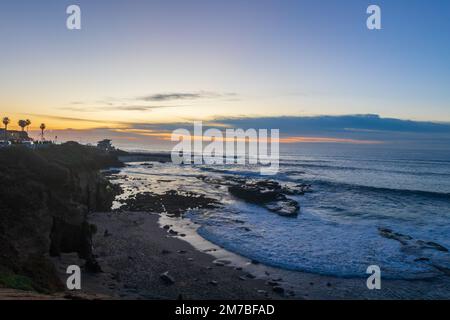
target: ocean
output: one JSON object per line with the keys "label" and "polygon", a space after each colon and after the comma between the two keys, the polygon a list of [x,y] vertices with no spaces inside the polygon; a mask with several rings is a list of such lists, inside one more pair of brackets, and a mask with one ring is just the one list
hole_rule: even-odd
{"label": "ocean", "polygon": [[[258,166],[229,165],[225,166],[191,165],[176,165],[169,163],[153,163],[152,169],[141,163],[131,163],[119,173],[133,178],[121,183],[138,186],[139,191],[163,192],[172,189],[197,192],[220,200],[224,206],[219,209],[189,211],[184,217],[199,225],[197,232],[206,239],[232,252],[274,267],[342,277],[366,277],[367,266],[378,265],[384,278],[399,279],[420,279],[440,275],[446,270],[450,270],[450,254],[445,249],[450,247],[450,150],[422,150],[387,148],[382,146],[319,144],[300,144],[281,148],[279,173],[271,177],[260,176]],[[297,218],[282,217],[259,206],[247,203],[232,197],[225,187],[217,187],[199,179],[199,174],[218,178],[229,175],[254,179],[272,179],[289,186],[301,183],[311,184],[313,192],[300,196],[289,196],[300,204],[300,212]]]}

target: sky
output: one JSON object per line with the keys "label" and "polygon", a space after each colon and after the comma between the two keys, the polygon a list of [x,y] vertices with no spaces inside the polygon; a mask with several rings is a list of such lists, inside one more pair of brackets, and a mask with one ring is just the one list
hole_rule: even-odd
{"label": "sky", "polygon": [[[244,124],[250,127],[264,124],[268,128],[279,128],[282,135],[295,136],[305,135],[339,139],[386,140],[388,135],[367,136],[376,129],[362,127],[368,120],[378,122],[376,130],[412,133],[411,139],[416,139],[418,134],[428,135],[437,134],[419,129],[433,122],[450,123],[450,0],[397,0],[393,1],[335,0],[80,0],[15,0],[0,2],[0,114],[12,118],[11,128],[15,128],[18,119],[31,118],[31,133],[43,122],[56,134],[73,139],[82,136],[86,139],[109,134],[123,141],[158,137],[158,132],[197,120],[224,125]],[[80,5],[82,15],[82,30],[66,29],[66,7],[72,4]],[[371,3],[381,7],[382,30],[370,30],[366,28],[367,8]],[[350,116],[351,126],[347,123],[338,130],[329,130],[327,119],[343,120],[342,116]],[[395,128],[385,126],[382,119],[399,119]],[[413,120],[418,125],[405,127],[406,120]],[[306,122],[315,124],[314,128],[303,129]]]}

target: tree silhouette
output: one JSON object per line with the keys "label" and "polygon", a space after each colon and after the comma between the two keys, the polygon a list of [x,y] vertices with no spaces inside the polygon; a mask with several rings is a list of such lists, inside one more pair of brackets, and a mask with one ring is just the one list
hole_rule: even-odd
{"label": "tree silhouette", "polygon": [[28,119],[25,120],[26,122],[27,134],[28,132],[30,124],[31,126],[31,121]]}
{"label": "tree silhouette", "polygon": [[44,139],[44,130],[46,129],[46,125],[43,123],[41,123],[40,127],[41,131],[41,136],[43,141]]}
{"label": "tree silhouette", "polygon": [[8,139],[7,138],[7,128],[10,122],[11,122],[9,118],[8,117],[4,117],[2,123],[3,121],[3,123],[5,127],[5,143],[6,143]]}
{"label": "tree silhouette", "polygon": [[20,120],[19,119],[18,124],[22,129],[22,132],[24,132],[24,130],[27,125],[27,124],[26,120]]}

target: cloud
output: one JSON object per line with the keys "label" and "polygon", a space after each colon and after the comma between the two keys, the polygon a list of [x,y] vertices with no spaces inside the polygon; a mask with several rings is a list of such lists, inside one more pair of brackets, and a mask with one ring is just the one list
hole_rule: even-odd
{"label": "cloud", "polygon": [[140,97],[139,96],[138,100],[151,101],[166,101],[187,100],[210,99],[213,98],[228,98],[238,96],[234,93],[225,93],[211,92],[201,91],[199,92],[182,92],[162,93],[154,94],[146,96]]}
{"label": "cloud", "polygon": [[391,118],[383,118],[378,115],[370,114],[364,115],[320,116],[308,116],[304,117],[300,116],[262,117],[253,118],[249,117],[216,119],[216,121],[233,126],[242,127],[280,128],[285,132],[293,133],[304,132],[335,132],[383,133],[390,132],[419,133],[450,133],[450,123],[445,123],[429,122],[406,120]]}
{"label": "cloud", "polygon": [[366,115],[318,116],[310,116],[306,117],[296,116],[268,117],[263,117],[247,118],[249,117],[215,119],[217,121],[228,126],[242,128],[257,128],[280,129],[280,135],[288,137],[300,136],[301,137],[315,137],[356,140],[376,141],[390,144],[394,144],[405,147],[417,147],[415,146],[443,148],[447,149],[450,144],[450,123],[443,123],[424,121],[418,121],[389,118],[385,118],[372,114],[364,114]]}
{"label": "cloud", "polygon": [[141,105],[107,105],[109,106],[86,107],[63,107],[59,110],[64,110],[78,112],[87,112],[110,111],[150,111],[156,109],[172,108],[183,107],[181,106],[168,106],[160,105],[156,106],[152,105],[153,106]]}
{"label": "cloud", "polygon": [[[81,118],[73,117],[60,116],[44,114],[31,114],[27,113],[22,115],[27,115],[32,117],[36,117],[49,119],[56,120],[65,121],[78,122],[95,123],[112,124],[112,122],[107,120],[98,120]],[[123,122],[117,121],[119,122],[113,122],[116,124],[126,124]]]}
{"label": "cloud", "polygon": [[[289,144],[302,143],[338,143],[371,145],[375,147],[380,144],[404,148],[420,148],[427,149],[436,148],[448,151],[450,143],[450,123],[444,123],[417,121],[387,118],[369,114],[370,115],[314,116],[305,117],[297,116],[263,117],[216,118],[203,122],[203,129],[216,128],[223,130],[227,128],[258,129],[280,129],[280,142]],[[85,119],[42,115],[53,119],[97,123],[98,129],[90,129],[84,132],[88,137],[90,132],[98,137],[102,136],[122,140],[138,141],[142,143],[150,144],[157,141],[168,140],[175,129],[183,128],[193,132],[193,122],[159,123],[115,122],[92,120]]]}
{"label": "cloud", "polygon": [[155,109],[174,108],[187,107],[184,105],[147,105],[142,102],[168,102],[188,100],[213,99],[218,99],[237,100],[237,94],[233,93],[224,93],[201,91],[197,92],[182,92],[160,93],[131,98],[116,98],[110,97],[103,100],[91,102],[85,101],[71,101],[69,106],[59,108],[62,110],[77,112],[87,112],[110,111],[150,111]]}

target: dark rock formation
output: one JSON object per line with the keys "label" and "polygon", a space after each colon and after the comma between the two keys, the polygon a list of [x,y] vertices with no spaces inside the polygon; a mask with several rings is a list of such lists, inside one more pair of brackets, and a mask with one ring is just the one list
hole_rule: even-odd
{"label": "dark rock formation", "polygon": [[217,200],[198,194],[190,192],[181,192],[173,190],[169,190],[163,194],[157,194],[150,192],[146,192],[137,194],[133,197],[128,198],[120,208],[120,210],[142,212],[165,213],[171,216],[180,216],[190,209],[209,209],[216,208],[221,205]]}
{"label": "dark rock formation", "polygon": [[[448,254],[449,250],[445,247],[435,242],[430,241],[426,241],[418,239],[414,239],[413,237],[396,232],[388,228],[378,227],[378,231],[380,236],[397,241],[402,245],[402,249],[406,250],[412,254],[420,256],[414,259],[414,262],[421,263],[425,263],[430,265],[446,275],[450,275],[450,269],[448,265],[449,260]],[[430,255],[429,257],[426,257],[427,251],[436,251],[447,256],[445,260],[441,260],[435,261],[434,255]],[[446,265],[442,265],[440,264],[446,261]]]}
{"label": "dark rock formation", "polygon": [[208,183],[221,186],[227,186],[229,193],[235,197],[250,203],[256,204],[264,207],[270,211],[278,214],[284,216],[294,217],[298,215],[300,207],[297,201],[288,198],[287,195],[303,195],[307,192],[311,192],[311,185],[301,184],[291,187],[286,186],[288,185],[282,185],[276,181],[270,180],[255,180],[232,176],[223,176],[219,178],[201,175],[196,178]]}
{"label": "dark rock formation", "polygon": [[76,143],[67,143],[62,145],[54,145],[34,150],[20,146],[0,149],[0,274],[10,274],[23,276],[29,278],[34,289],[42,291],[55,291],[63,288],[49,257],[69,252],[77,252],[79,257],[86,260],[86,269],[92,271],[100,271],[91,251],[91,236],[96,227],[87,223],[87,214],[91,211],[102,211],[109,210],[118,190],[102,176],[99,170],[112,166],[122,166],[115,156],[103,153],[93,147],[82,146]]}
{"label": "dark rock formation", "polygon": [[[228,189],[230,194],[245,201],[263,206],[270,211],[283,216],[295,216],[298,214],[300,207],[296,201],[288,198],[285,194],[285,188],[282,188],[280,184],[274,181],[266,180],[261,181],[247,181],[243,184],[229,186]],[[291,194],[295,193],[291,190]]]}

